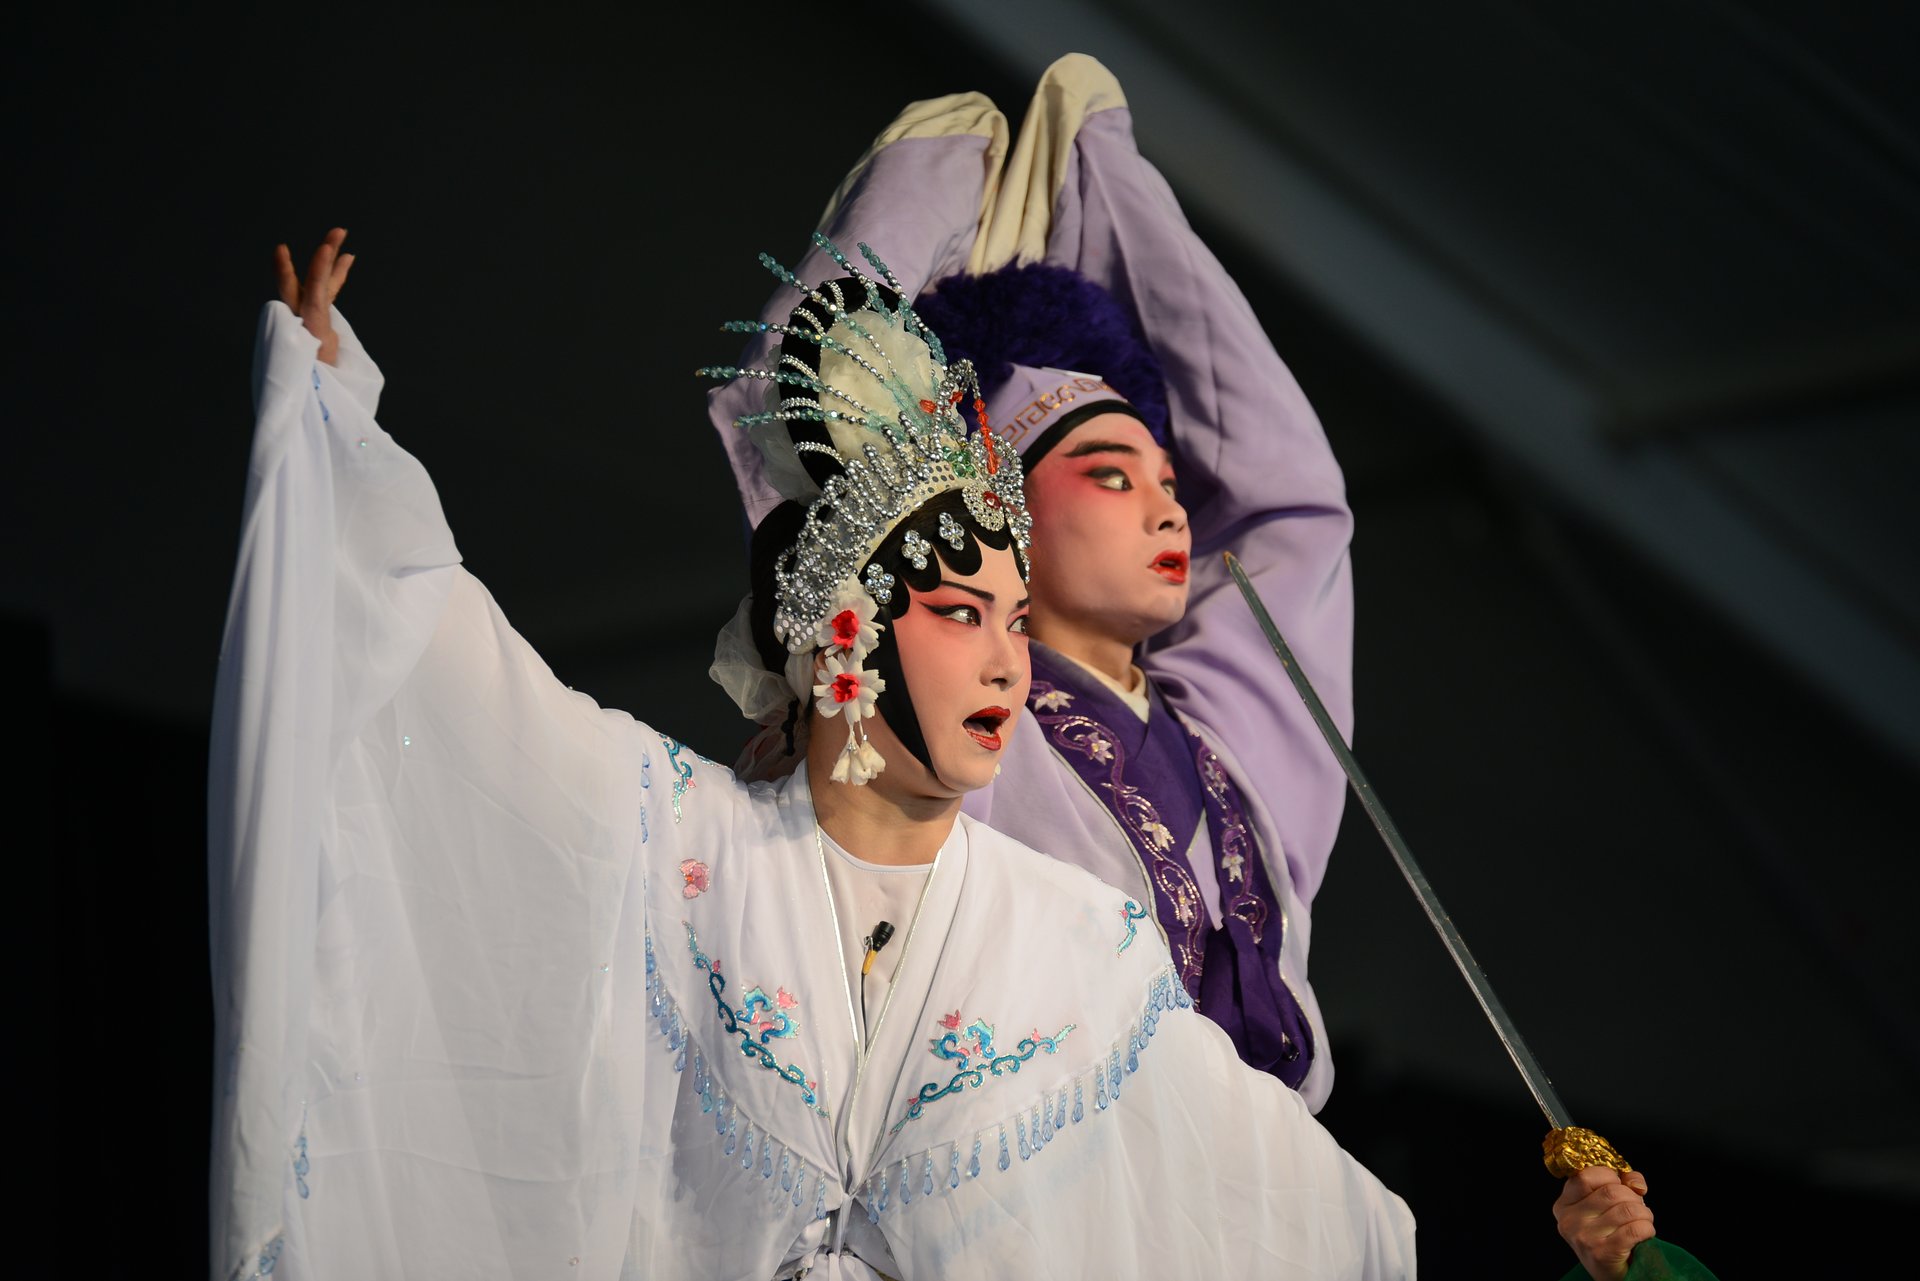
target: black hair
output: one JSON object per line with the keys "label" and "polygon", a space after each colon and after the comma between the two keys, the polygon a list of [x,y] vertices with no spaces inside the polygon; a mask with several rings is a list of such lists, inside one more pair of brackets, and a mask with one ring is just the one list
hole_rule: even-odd
{"label": "black hair", "polygon": [[1022,455],[1023,465],[1027,474],[1031,474],[1042,459],[1062,442],[1074,429],[1093,418],[1112,413],[1116,413],[1132,417],[1151,430],[1151,426],[1143,415],[1131,405],[1121,401],[1107,400],[1077,407],[1049,426]]}
{"label": "black hair", "polygon": [[787,647],[774,635],[774,621],[777,608],[775,569],[779,557],[795,545],[805,521],[806,505],[791,498],[775,507],[752,532],[749,553],[750,627],[757,650],[766,668],[776,674],[783,671],[788,655]]}

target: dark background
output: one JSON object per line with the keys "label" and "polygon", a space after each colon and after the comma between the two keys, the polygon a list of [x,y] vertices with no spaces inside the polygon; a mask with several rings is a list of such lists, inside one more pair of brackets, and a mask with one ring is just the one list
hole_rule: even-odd
{"label": "dark background", "polygon": [[[697,675],[744,585],[738,508],[691,369],[733,353],[717,322],[755,313],[768,291],[754,251],[793,258],[842,172],[907,99],[980,88],[1019,121],[1036,69],[1071,47],[1106,58],[1127,84],[1143,140],[1242,285],[1327,424],[1356,509],[1358,753],[1571,1108],[1648,1171],[1661,1229],[1729,1277],[1827,1270],[1920,1208],[1913,799],[1920,726],[1906,714],[1916,672],[1913,386],[1920,111],[1893,70],[1916,33],[1899,13],[1765,4],[1522,6],[1183,6],[1180,15],[1122,1],[1031,9],[1031,32],[997,6],[700,7],[689,11],[108,13],[18,19],[7,50],[9,406],[0,616],[22,746],[13,859],[32,870],[10,933],[23,1007],[12,1041],[40,1211],[18,1234],[107,1277],[203,1274],[210,1042],[203,841],[206,720],[248,449],[248,353],[275,241],[304,252],[335,222],[360,258],[342,306],[389,377],[381,419],[432,470],[468,563],[564,679],[730,760],[742,735],[729,703]],[[1358,810],[1352,806],[1315,914],[1314,972],[1341,1070],[1326,1124],[1415,1208],[1427,1275],[1556,1276],[1565,1269],[1534,1147],[1544,1127]],[[1209,102],[1447,281],[1455,304],[1495,317],[1524,353],[1591,390],[1589,484],[1503,431],[1418,343],[1449,325],[1383,298],[1382,276],[1274,255],[1232,196],[1164,124],[1191,100]],[[1642,511],[1613,481],[1665,468],[1716,481],[1747,541],[1662,539],[1659,525],[1698,497],[1678,483]],[[1782,564],[1842,602],[1827,613],[1771,593]],[[1774,624],[1832,642],[1795,648]]]}

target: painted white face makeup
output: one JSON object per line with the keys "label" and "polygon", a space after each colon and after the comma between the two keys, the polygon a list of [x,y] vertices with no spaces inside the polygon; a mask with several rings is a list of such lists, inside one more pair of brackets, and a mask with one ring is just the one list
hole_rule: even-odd
{"label": "painted white face makeup", "polygon": [[1130,648],[1177,621],[1185,614],[1191,537],[1186,512],[1177,500],[1172,461],[1136,417],[1118,413],[1097,415],[1077,427],[1039,461],[1026,478],[1027,506],[1034,519],[1031,586],[1036,635],[1057,647],[1070,649],[1070,638],[1092,636]]}
{"label": "painted white face makeup", "polygon": [[932,774],[906,750],[881,717],[872,721],[869,732],[888,765],[873,785],[882,789],[905,786],[925,794],[957,796],[990,784],[1023,708],[1030,683],[1026,631],[1028,590],[1011,551],[983,548],[981,569],[969,576],[946,571],[938,588],[914,593],[907,611],[893,622],[900,663],[927,748]]}

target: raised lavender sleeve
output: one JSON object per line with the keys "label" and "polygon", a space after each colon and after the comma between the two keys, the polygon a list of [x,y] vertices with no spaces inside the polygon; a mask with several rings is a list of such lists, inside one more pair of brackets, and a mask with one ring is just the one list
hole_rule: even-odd
{"label": "raised lavender sleeve", "polygon": [[[989,130],[999,117],[986,100],[963,94],[930,126],[990,131],[883,138],[841,188],[820,229],[864,270],[871,270],[858,256],[857,243],[866,242],[894,273],[910,299],[930,282],[963,267],[975,239],[985,186],[998,167],[1003,140]],[[765,407],[765,384],[738,378],[709,394],[709,417],[723,439],[749,521],[755,526],[782,498],[767,478],[759,450],[733,421]],[[803,258],[789,265],[796,276],[810,284],[844,274],[825,251],[811,245]],[[784,322],[801,297],[782,286],[775,291],[758,318],[768,323]],[[767,334],[752,340],[740,359],[741,366],[763,366],[774,345]],[[902,115],[904,121],[938,104],[914,104]]]}
{"label": "raised lavender sleeve", "polygon": [[1352,590],[1348,550],[1352,526],[1342,476],[1316,415],[1236,285],[1188,224],[1166,182],[1135,146],[1130,111],[1118,107],[1091,114],[1080,129],[1054,215],[1046,259],[1082,272],[1134,307],[1165,372],[1182,499],[1193,523],[1191,602],[1185,619],[1153,642],[1143,665],[1178,710],[1212,734],[1273,818],[1297,895],[1310,902],[1324,873],[1346,798],[1343,775],[1224,569],[1219,552],[1233,550],[1346,738],[1352,733]]}

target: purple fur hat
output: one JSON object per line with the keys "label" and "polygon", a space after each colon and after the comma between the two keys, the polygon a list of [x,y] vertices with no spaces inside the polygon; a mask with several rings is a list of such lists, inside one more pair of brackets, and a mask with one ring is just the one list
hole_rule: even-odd
{"label": "purple fur hat", "polygon": [[1071,269],[1037,263],[1009,266],[980,276],[952,275],[937,282],[914,304],[924,320],[941,338],[948,360],[963,358],[973,361],[993,428],[1026,456],[1029,467],[1073,426],[1103,409],[1137,416],[1160,445],[1167,446],[1168,413],[1162,372],[1130,311],[1104,288]]}

